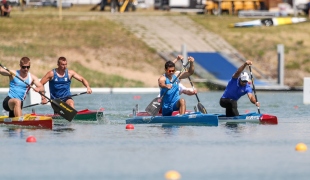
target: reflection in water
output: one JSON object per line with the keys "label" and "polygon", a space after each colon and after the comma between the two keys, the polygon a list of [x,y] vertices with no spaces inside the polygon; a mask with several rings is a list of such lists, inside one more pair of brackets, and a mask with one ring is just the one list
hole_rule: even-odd
{"label": "reflection in water", "polygon": [[255,131],[256,131],[256,126],[259,124],[255,124],[247,123],[249,124],[243,123],[225,123],[224,126],[227,130],[226,133],[230,135],[234,134],[235,135],[239,135],[251,133]]}
{"label": "reflection in water", "polygon": [[6,136],[11,137],[24,138],[25,134],[26,134],[23,129],[19,128],[9,128],[3,131],[6,133],[3,135],[8,135]]}
{"label": "reflection in water", "polygon": [[67,127],[56,127],[58,128],[54,128],[53,131],[56,132],[73,132],[75,129]]}
{"label": "reflection in water", "polygon": [[54,123],[53,131],[56,132],[72,132],[76,129],[74,129],[67,126],[71,124],[68,123]]}
{"label": "reflection in water", "polygon": [[171,125],[167,124],[163,124],[160,128],[161,129],[165,132],[162,134],[171,135],[177,135],[182,127],[183,126]]}

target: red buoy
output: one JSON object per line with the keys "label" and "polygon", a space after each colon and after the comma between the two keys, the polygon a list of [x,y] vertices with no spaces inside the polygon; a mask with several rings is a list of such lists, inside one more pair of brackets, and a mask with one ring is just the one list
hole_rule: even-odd
{"label": "red buoy", "polygon": [[36,138],[33,136],[31,135],[27,137],[26,142],[32,142],[30,143],[36,142]]}
{"label": "red buoy", "polygon": [[141,98],[141,96],[137,95],[136,94],[133,98],[136,100],[140,100]]}
{"label": "red buoy", "polygon": [[135,127],[131,124],[127,124],[129,125],[126,125],[126,129],[131,130],[135,129],[133,128]]}

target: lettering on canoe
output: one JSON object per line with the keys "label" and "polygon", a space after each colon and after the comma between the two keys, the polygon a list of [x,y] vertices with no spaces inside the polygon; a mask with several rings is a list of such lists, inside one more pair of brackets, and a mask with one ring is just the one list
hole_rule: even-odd
{"label": "lettering on canoe", "polygon": [[191,115],[189,115],[189,118],[196,118],[198,116],[195,114]]}
{"label": "lettering on canoe", "polygon": [[2,121],[7,122],[12,122],[12,118],[4,118],[4,120]]}
{"label": "lettering on canoe", "polygon": [[62,103],[60,103],[61,108],[62,107],[69,112],[70,112],[74,111],[72,110]]}
{"label": "lettering on canoe", "polygon": [[144,122],[148,122],[149,123],[152,119],[152,117],[142,117],[142,119]]}
{"label": "lettering on canoe", "polygon": [[23,121],[24,120],[24,116],[20,116],[18,119],[18,121]]}
{"label": "lettering on canoe", "polygon": [[246,116],[246,119],[249,120],[259,120],[259,117],[261,116]]}
{"label": "lettering on canoe", "polygon": [[27,119],[31,121],[32,120],[36,120],[37,117],[36,116],[32,116]]}

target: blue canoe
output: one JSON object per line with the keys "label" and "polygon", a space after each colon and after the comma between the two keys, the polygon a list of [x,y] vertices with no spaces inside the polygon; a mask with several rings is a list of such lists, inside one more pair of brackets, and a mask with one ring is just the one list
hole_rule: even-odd
{"label": "blue canoe", "polygon": [[209,114],[203,114],[199,112],[195,112],[187,114],[174,116],[153,116],[155,117],[149,116],[135,116],[131,118],[126,120],[126,124],[164,124],[183,125],[193,125],[214,126],[218,126],[219,121],[218,116],[219,115]]}
{"label": "blue canoe", "polygon": [[253,123],[270,124],[278,124],[278,121],[276,116],[267,114],[260,114],[255,112],[251,112],[253,113],[242,114],[238,116],[230,117],[226,117],[226,115],[221,114],[217,114],[219,119],[219,122],[234,123],[241,123],[248,122]]}
{"label": "blue canoe", "polygon": [[[226,117],[226,115],[222,114],[206,114],[210,116],[217,116],[218,118],[219,123],[243,123],[247,122],[251,123],[270,124],[278,124],[278,120],[276,116],[267,114],[259,114],[255,112],[251,112],[253,113],[242,114],[238,116],[230,117]],[[127,121],[132,123],[129,124],[138,124],[137,122],[139,122],[139,124],[153,123],[162,123],[163,121],[167,124],[169,120],[170,121],[169,117],[165,117],[161,116],[161,114],[157,115],[155,120],[149,121],[152,117],[146,112],[139,112],[134,114],[137,115]],[[177,116],[178,118],[178,111],[175,111],[172,115],[171,117]],[[188,111],[188,115],[192,114],[196,114],[196,113]],[[186,120],[184,120],[185,118],[183,120],[183,124],[186,124]],[[161,120],[161,119],[165,119],[166,120]]]}

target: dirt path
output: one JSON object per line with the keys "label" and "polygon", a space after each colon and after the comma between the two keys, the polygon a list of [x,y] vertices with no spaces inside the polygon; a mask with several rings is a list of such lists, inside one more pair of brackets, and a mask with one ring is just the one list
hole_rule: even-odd
{"label": "dirt path", "polygon": [[235,53],[236,51],[233,47],[229,45],[226,41],[219,36],[205,29],[201,26],[196,23],[186,16],[176,16],[154,15],[148,15],[136,13],[130,14],[105,14],[106,17],[111,20],[122,25],[131,32],[146,43],[151,47],[157,50],[157,52],[166,52],[181,51],[182,44],[186,44],[187,50],[190,51],[206,51],[210,52],[219,51],[227,53]]}

